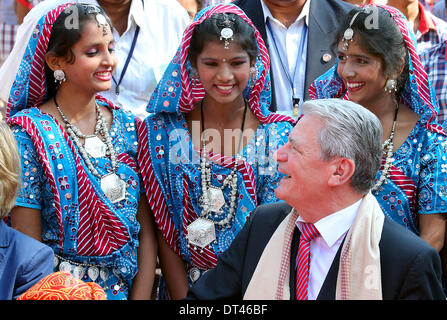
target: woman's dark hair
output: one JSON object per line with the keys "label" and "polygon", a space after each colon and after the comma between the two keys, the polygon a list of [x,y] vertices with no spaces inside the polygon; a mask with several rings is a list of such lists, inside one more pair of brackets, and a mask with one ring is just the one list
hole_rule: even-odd
{"label": "woman's dark hair", "polygon": [[[105,18],[110,27],[112,24],[110,20],[101,7],[76,3],[64,9],[54,22],[49,40],[47,51],[52,53],[57,57],[65,57],[66,61],[71,64],[75,62],[75,56],[71,48],[81,39],[83,33],[84,27],[87,22],[94,21],[96,24],[96,14],[102,14]],[[58,86],[55,82],[53,72],[45,63],[45,74],[47,86],[47,100],[55,95]]]}
{"label": "woman's dark hair", "polygon": [[399,27],[389,12],[383,8],[374,6],[375,7],[356,8],[351,11],[338,30],[333,46],[334,50],[342,40],[344,32],[349,26],[354,15],[358,12],[360,12],[354,20],[351,26],[354,32],[354,39],[368,53],[381,59],[385,76],[398,75],[402,67],[402,62],[404,62],[404,67],[402,72],[397,79],[397,86],[396,97],[400,96],[408,79],[409,62],[408,61],[408,50],[405,44],[403,36]]}
{"label": "woman's dark hair", "polygon": [[212,16],[195,27],[191,38],[189,50],[189,60],[193,67],[196,63],[196,60],[198,56],[202,51],[205,44],[211,41],[219,41],[221,30],[226,27],[233,29],[233,39],[230,43],[237,43],[242,49],[248,53],[251,61],[255,61],[258,51],[254,29],[243,19],[237,15],[232,13],[220,13]]}

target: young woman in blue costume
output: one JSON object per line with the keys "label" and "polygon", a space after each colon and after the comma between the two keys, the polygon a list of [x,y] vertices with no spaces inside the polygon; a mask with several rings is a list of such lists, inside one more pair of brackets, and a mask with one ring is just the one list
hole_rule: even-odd
{"label": "young woman in blue costume", "polygon": [[[29,13],[19,33],[20,41],[0,72],[0,78],[11,85],[7,106],[7,118],[17,140],[21,157],[22,187],[11,215],[11,226],[49,245],[55,253],[55,271],[69,271],[76,277],[88,282],[96,282],[105,289],[108,299],[150,298],[155,271],[156,253],[156,238],[148,211],[147,198],[142,193],[137,161],[138,145],[135,116],[115,106],[96,93],[109,89],[117,60],[113,53],[113,38],[109,21],[100,7],[78,4],[66,4],[51,9],[43,2]],[[15,61],[19,55],[22,59],[18,65]]]}
{"label": "young woman in blue costume", "polygon": [[150,206],[154,214],[159,234],[159,257],[163,275],[159,294],[160,298],[181,298],[185,296],[189,286],[200,277],[202,273],[215,266],[218,255],[227,249],[254,209],[261,204],[278,201],[274,194],[274,189],[282,176],[277,172],[273,154],[278,148],[287,142],[287,136],[295,120],[268,112],[270,100],[269,59],[265,44],[251,22],[237,6],[229,4],[210,7],[201,11],[184,33],[182,43],[151,98],[147,110],[151,115],[146,118],[140,139],[141,146],[138,158]]}
{"label": "young woman in blue costume", "polygon": [[315,80],[309,91],[313,98],[327,98],[338,97],[351,100],[360,104],[372,111],[381,121],[383,128],[383,159],[381,168],[378,173],[376,183],[372,191],[386,215],[418,235],[439,251],[444,246],[445,222],[445,214],[447,210],[447,167],[446,156],[447,146],[446,135],[443,129],[435,120],[438,111],[433,90],[428,80],[415,49],[416,41],[405,17],[396,9],[386,6],[372,6],[353,10],[341,28],[335,43],[338,59],[334,67]]}

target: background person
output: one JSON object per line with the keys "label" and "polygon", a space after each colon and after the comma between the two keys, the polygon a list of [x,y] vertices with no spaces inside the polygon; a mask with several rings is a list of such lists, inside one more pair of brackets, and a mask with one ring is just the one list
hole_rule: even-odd
{"label": "background person", "polygon": [[[146,118],[140,139],[141,146],[138,158],[150,206],[154,214],[159,233],[159,256],[163,277],[160,288],[160,298],[167,298],[167,291],[173,299],[184,298],[189,286],[206,271],[214,267],[218,256],[225,251],[257,205],[278,201],[273,192],[281,176],[275,170],[276,164],[272,158],[273,152],[286,141],[293,119],[269,112],[270,95],[269,76],[269,58],[262,38],[242,11],[233,4],[209,7],[201,11],[185,32],[182,43],[149,102],[148,111],[151,115]],[[194,234],[205,234],[204,241],[193,239]]]}
{"label": "background person", "polygon": [[338,26],[340,17],[345,16],[353,6],[342,1],[320,0],[237,0],[233,3],[238,5],[248,16],[259,31],[268,48],[271,59],[272,99],[270,110],[296,117],[299,112],[299,107],[295,108],[296,104],[301,105],[304,101],[309,99],[308,88],[315,79],[329,69],[336,62],[331,50],[331,44]]}
{"label": "background person", "polygon": [[348,16],[339,30],[336,40],[338,61],[334,67],[316,80],[310,90],[311,96],[317,99],[334,97],[352,100],[373,112],[381,121],[383,129],[383,160],[372,191],[386,215],[415,233],[439,251],[444,245],[446,202],[447,193],[445,191],[446,171],[445,150],[447,143],[444,130],[436,121],[438,109],[433,90],[415,49],[415,38],[404,16],[395,8],[387,6],[376,7],[379,19],[377,28],[365,28],[365,21],[371,12],[366,9],[355,9]]}
{"label": "background person", "polygon": [[20,187],[20,160],[16,142],[14,137],[9,127],[5,121],[0,121],[0,255],[1,259],[0,264],[0,300],[7,300],[16,299],[22,294],[44,277],[51,273],[53,269],[53,261],[54,257],[53,252],[49,247],[26,235],[6,225],[3,219],[7,217],[10,211],[14,206],[17,193]]}
{"label": "background person", "polygon": [[[110,88],[112,75],[117,62],[112,50],[114,45],[110,22],[100,7],[81,4],[65,4],[52,8],[46,7],[44,1],[29,12],[19,31],[19,36],[29,40],[17,43],[13,51],[22,52],[19,68],[15,70],[17,56],[10,56],[0,71],[0,78],[7,82],[14,78],[8,101],[7,117],[18,143],[21,169],[21,189],[17,198],[16,206],[11,212],[11,226],[39,240],[51,247],[56,255],[55,271],[67,271],[84,281],[97,283],[103,287],[109,299],[146,299],[150,297],[155,270],[156,252],[156,242],[145,197],[141,195],[141,187],[136,156],[138,147],[136,128],[138,121],[133,114],[120,108],[97,94]],[[67,21],[75,11],[78,15],[80,28],[67,28]]]}

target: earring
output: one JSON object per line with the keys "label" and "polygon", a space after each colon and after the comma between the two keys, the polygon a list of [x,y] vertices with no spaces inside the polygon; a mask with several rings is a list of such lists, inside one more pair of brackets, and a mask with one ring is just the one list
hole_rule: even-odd
{"label": "earring", "polygon": [[388,79],[386,82],[385,89],[384,87],[385,92],[386,92],[390,94],[397,91],[397,81],[393,79]]}
{"label": "earring", "polygon": [[192,87],[195,88],[200,79],[199,76],[198,71],[194,68],[192,68],[191,77]]}
{"label": "earring", "polygon": [[56,70],[55,70],[53,74],[55,79],[55,82],[58,82],[60,86],[61,83],[66,81],[66,79],[65,74],[63,70],[58,69]]}
{"label": "earring", "polygon": [[249,71],[250,75],[250,88],[253,88],[255,84],[256,80],[258,76],[258,71],[256,67],[250,67]]}

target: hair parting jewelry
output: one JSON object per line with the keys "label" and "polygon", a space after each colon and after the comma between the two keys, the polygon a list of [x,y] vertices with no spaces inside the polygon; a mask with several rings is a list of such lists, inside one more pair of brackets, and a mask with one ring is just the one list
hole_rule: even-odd
{"label": "hair parting jewelry", "polygon": [[349,46],[349,42],[353,41],[354,32],[352,28],[351,27],[359,13],[363,12],[361,11],[360,11],[356,13],[351,20],[349,26],[344,32],[342,40],[344,42],[343,46],[343,50],[346,51],[347,51]]}
{"label": "hair parting jewelry", "polygon": [[234,34],[234,32],[232,28],[231,27],[232,22],[234,22],[234,19],[230,19],[230,17],[226,16],[222,24],[223,27],[220,32],[220,39],[221,41],[224,40],[224,49],[229,49],[229,42],[234,40],[233,36]]}
{"label": "hair parting jewelry", "polygon": [[101,11],[98,6],[87,4],[81,4],[86,7],[86,13],[88,14],[95,15],[95,17],[98,27],[102,27],[103,29],[103,34],[104,36],[108,34],[107,26],[108,27],[109,27],[109,23],[108,23],[106,18],[105,17],[101,12]]}

